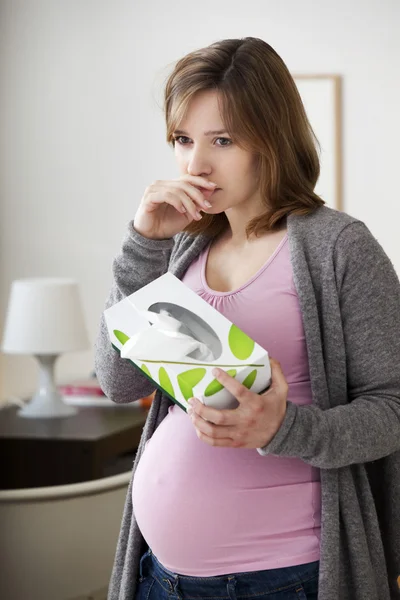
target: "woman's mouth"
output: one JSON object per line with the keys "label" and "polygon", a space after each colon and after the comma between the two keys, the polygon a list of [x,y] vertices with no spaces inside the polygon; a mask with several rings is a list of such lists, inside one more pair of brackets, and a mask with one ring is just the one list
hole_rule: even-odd
{"label": "woman's mouth", "polygon": [[200,188],[200,190],[203,194],[206,199],[209,200],[214,193],[220,190],[220,188],[216,188],[215,190],[212,190],[204,188]]}

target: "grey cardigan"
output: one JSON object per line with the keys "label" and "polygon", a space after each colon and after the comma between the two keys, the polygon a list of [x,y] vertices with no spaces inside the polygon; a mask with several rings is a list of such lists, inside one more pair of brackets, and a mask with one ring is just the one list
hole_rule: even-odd
{"label": "grey cardigan", "polygon": [[[400,574],[400,284],[392,263],[364,223],[349,215],[323,206],[307,216],[289,215],[287,223],[291,260],[304,326],[309,362],[313,404],[302,407],[288,401],[286,417],[276,436],[259,453],[298,458],[320,469],[322,512],[319,600],[386,600],[400,598],[397,579]],[[169,270],[180,278],[208,241],[204,235],[196,237],[181,233],[172,239],[157,241],[144,238],[134,231],[132,221],[120,254],[113,262],[114,281],[106,306],[110,306]],[[139,446],[127,495],[108,595],[108,600],[134,600],[140,556],[148,548],[138,527],[132,508],[132,480],[146,442],[167,414],[171,400],[158,391],[150,409]],[[153,392],[155,387],[127,361],[121,359],[112,347],[102,317],[96,346],[95,365],[97,375],[105,394],[117,403],[132,402]]]}

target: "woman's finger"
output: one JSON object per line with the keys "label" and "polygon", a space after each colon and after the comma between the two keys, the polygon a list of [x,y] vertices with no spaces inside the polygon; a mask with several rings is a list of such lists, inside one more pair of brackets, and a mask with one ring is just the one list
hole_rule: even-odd
{"label": "woman's finger", "polygon": [[283,393],[288,393],[288,384],[283,372],[281,365],[278,361],[270,357],[271,373],[271,385],[265,393],[267,395],[272,392],[278,390]]}
{"label": "woman's finger", "polygon": [[[165,191],[152,191],[148,193],[148,200],[146,203],[146,208],[147,212],[152,212],[156,210],[163,204],[167,204],[173,206],[178,212],[183,213],[187,212],[186,206],[182,203],[182,199],[176,194],[170,193],[164,190]],[[184,207],[184,210],[181,208]]]}
{"label": "woman's finger", "polygon": [[217,368],[218,369],[213,369],[212,373],[219,382],[240,402],[245,398],[250,397],[253,393],[241,383],[239,381],[232,377],[225,371],[223,369]]}
{"label": "woman's finger", "polygon": [[206,188],[211,190],[212,189],[216,189],[214,188],[218,185],[214,182],[212,182],[207,180],[200,176],[194,176],[190,175],[186,174],[188,175],[184,175],[179,178],[174,180],[175,181],[186,181],[190,183],[195,186]]}
{"label": "woman's finger", "polygon": [[203,208],[196,205],[193,201],[183,190],[177,189],[176,193],[180,200],[182,204],[190,215],[196,220],[200,220],[202,217],[199,208]]}
{"label": "woman's finger", "polygon": [[178,189],[182,189],[189,198],[198,206],[197,210],[210,208],[210,203],[206,199],[200,190],[192,185],[184,182],[175,182]]}

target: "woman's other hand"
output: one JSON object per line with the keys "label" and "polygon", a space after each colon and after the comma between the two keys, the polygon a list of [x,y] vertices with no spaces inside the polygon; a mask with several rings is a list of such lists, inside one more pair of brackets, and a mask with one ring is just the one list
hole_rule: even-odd
{"label": "woman's other hand", "polygon": [[194,220],[201,220],[200,210],[205,210],[211,206],[200,189],[214,190],[217,185],[199,176],[184,175],[176,180],[156,181],[146,189],[134,218],[134,229],[143,236],[152,239],[168,239],[181,231]]}
{"label": "woman's other hand", "polygon": [[213,373],[218,381],[235,396],[239,403],[238,408],[221,410],[205,406],[195,398],[192,411],[188,411],[195,427],[199,438],[210,445],[239,448],[262,448],[270,442],[280,428],[285,416],[288,391],[288,385],[279,362],[270,357],[272,380],[271,385],[265,393],[259,394],[252,392],[221,369],[216,369]]}

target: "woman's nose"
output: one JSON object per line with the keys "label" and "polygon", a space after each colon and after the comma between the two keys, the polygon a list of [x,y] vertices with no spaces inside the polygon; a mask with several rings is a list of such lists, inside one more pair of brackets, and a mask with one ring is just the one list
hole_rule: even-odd
{"label": "woman's nose", "polygon": [[201,153],[200,151],[193,151],[190,156],[187,165],[187,174],[195,176],[209,176],[212,171],[212,167],[205,153]]}

